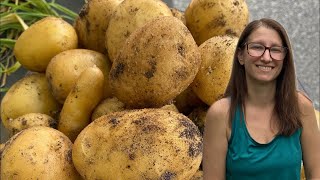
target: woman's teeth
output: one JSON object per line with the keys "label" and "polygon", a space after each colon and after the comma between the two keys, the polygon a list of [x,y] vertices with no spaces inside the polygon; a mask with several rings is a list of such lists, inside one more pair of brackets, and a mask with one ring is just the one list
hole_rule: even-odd
{"label": "woman's teeth", "polygon": [[258,66],[258,68],[264,71],[268,71],[272,70],[272,67],[262,66]]}

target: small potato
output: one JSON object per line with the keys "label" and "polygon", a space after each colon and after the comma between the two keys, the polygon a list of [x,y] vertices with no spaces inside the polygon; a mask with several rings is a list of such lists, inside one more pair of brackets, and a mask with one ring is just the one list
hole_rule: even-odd
{"label": "small potato", "polygon": [[75,22],[74,26],[79,38],[79,46],[86,49],[90,49],[102,53],[107,53],[105,46],[105,38],[106,30],[108,26],[111,16],[115,9],[123,0],[89,0],[91,1],[86,1],[81,10],[78,17]]}
{"label": "small potato", "polygon": [[55,99],[51,93],[45,74],[39,73],[34,73],[24,77],[11,86],[10,88],[3,98],[1,104],[1,117],[3,124],[6,128],[10,128],[8,124],[8,121],[19,117],[20,116],[30,113],[39,113],[46,114],[52,118],[57,119],[59,113],[61,108],[61,106]]}
{"label": "small potato", "polygon": [[104,75],[104,81],[105,79],[104,88],[104,97],[111,97],[111,91],[109,85],[109,80],[108,76],[111,68],[111,63],[106,56],[98,52],[90,50],[82,49],[75,49],[71,50],[65,51],[57,55],[51,60],[49,64],[46,72],[46,76],[49,81],[50,86],[51,84],[52,93],[57,100],[62,104],[63,104],[66,98],[82,72],[89,67],[97,66],[101,70]]}
{"label": "small potato", "polygon": [[183,22],[184,25],[186,25],[186,21],[185,17],[184,12],[181,11],[175,8],[170,8],[171,12],[172,12],[173,16],[179,19]]}
{"label": "small potato", "polygon": [[47,66],[51,59],[56,55],[63,51],[77,48],[78,42],[78,38],[76,32],[73,27],[61,18],[51,17],[46,17],[35,23],[30,26],[27,30],[23,32],[17,40],[14,47],[14,54],[19,62],[27,69],[33,71],[41,72],[45,72]]}
{"label": "small potato", "polygon": [[29,113],[8,121],[8,128],[10,135],[11,136],[12,136],[21,131],[28,128],[36,126],[44,126],[53,128],[57,128],[57,120],[56,120],[49,116],[45,114],[39,113]]}
{"label": "small potato", "polygon": [[109,98],[105,99],[98,104],[95,108],[92,114],[91,119],[92,121],[104,115],[106,115],[113,112],[118,112],[124,110],[125,110],[125,104],[120,101],[115,97],[111,97],[113,98]]}
{"label": "small potato", "polygon": [[191,87],[189,86],[187,89],[182,92],[174,99],[174,103],[178,110],[185,115],[189,115],[193,109],[200,106],[204,106],[205,104],[193,91]]}
{"label": "small potato", "polygon": [[193,110],[188,116],[188,118],[190,118],[198,127],[201,133],[202,134],[203,134],[205,125],[206,116],[208,108],[208,106],[203,106],[205,107],[198,107]]}
{"label": "small potato", "polygon": [[193,176],[199,168],[202,158],[202,138],[198,129],[191,120],[179,113],[173,111],[158,109],[144,109],[140,110],[135,110],[116,112],[98,118],[85,128],[79,135],[74,144],[72,152],[72,157],[75,167],[84,179],[106,179],[110,180],[127,179],[137,180],[144,179],[171,179],[186,180]]}
{"label": "small potato", "polygon": [[203,171],[199,170],[192,176],[193,177],[189,180],[203,180]]}
{"label": "small potato", "polygon": [[110,21],[106,33],[105,39],[106,44],[105,45],[108,51],[109,58],[112,62],[116,59],[117,55],[125,43],[126,39],[130,36],[130,34],[141,27],[146,23],[157,17],[164,16],[173,16],[169,7],[165,3],[160,0],[125,0],[120,4],[116,8],[114,14],[110,17]]}
{"label": "small potato", "polygon": [[160,109],[169,110],[179,113],[179,111],[175,105],[173,104],[167,104],[169,105],[165,105],[160,108]]}
{"label": "small potato", "polygon": [[91,67],[83,71],[79,77],[75,85],[72,90],[69,94],[62,108],[58,125],[58,130],[64,133],[73,142],[84,127],[86,127],[90,122],[91,113],[97,104],[99,103],[103,96],[103,91],[104,77],[102,73],[99,68],[95,67]]}
{"label": "small potato", "polygon": [[4,149],[1,155],[1,179],[5,180],[22,179],[35,179],[76,180],[80,180],[81,178],[74,167],[71,156],[72,148],[72,143],[64,134],[52,128],[40,126],[36,127],[32,127],[24,130],[18,133],[7,141]]}
{"label": "small potato", "polygon": [[239,36],[247,24],[249,19],[249,12],[248,7],[245,0],[192,0],[188,7],[186,8],[185,13],[186,23],[188,28],[191,32],[194,38],[198,45],[200,45],[207,40],[214,36],[224,35],[228,35]]}
{"label": "small potato", "polygon": [[196,76],[191,86],[193,91],[195,92],[200,99],[208,105],[210,105],[217,100],[223,96],[231,75],[231,71],[235,49],[238,41],[238,37],[225,35],[223,36],[216,36],[211,38],[205,42],[199,47],[200,49],[202,61],[199,71]]}

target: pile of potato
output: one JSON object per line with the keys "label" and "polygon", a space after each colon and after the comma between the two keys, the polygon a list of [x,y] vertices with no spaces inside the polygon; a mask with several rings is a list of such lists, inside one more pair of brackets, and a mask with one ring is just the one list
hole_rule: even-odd
{"label": "pile of potato", "polygon": [[30,72],[10,88],[3,98],[1,104],[1,117],[3,125],[10,131],[11,138],[1,148],[1,179],[160,179],[201,179],[202,135],[206,111],[209,105],[221,97],[229,79],[234,50],[240,33],[248,21],[248,10],[245,0],[192,0],[184,13],[170,8],[160,0],[90,0],[83,7],[78,17],[72,25],[59,18],[51,17],[44,18],[31,26],[17,40],[14,51],[17,60]]}

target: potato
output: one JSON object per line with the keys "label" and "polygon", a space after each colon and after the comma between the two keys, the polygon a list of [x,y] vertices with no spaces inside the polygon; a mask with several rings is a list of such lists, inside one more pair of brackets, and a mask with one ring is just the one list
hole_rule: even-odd
{"label": "potato", "polygon": [[73,179],[77,180],[81,179],[74,167],[71,156],[72,148],[72,144],[68,138],[60,132],[52,128],[40,126],[29,128],[18,133],[7,142],[1,156],[1,179],[5,180],[8,179],[50,179],[69,180]]}
{"label": "potato", "polygon": [[174,99],[174,103],[178,110],[185,115],[189,115],[193,109],[200,106],[204,106],[206,104],[201,100],[200,100],[198,96],[194,93],[191,87],[189,86],[187,89],[182,92]]}
{"label": "potato", "polygon": [[107,48],[109,57],[113,63],[114,61],[129,35],[137,29],[143,26],[144,24],[153,19],[160,16],[172,16],[170,9],[165,3],[160,0],[138,0],[140,1],[132,0],[124,0],[120,5],[116,7],[115,13],[111,16],[109,24],[106,33],[105,47]]}
{"label": "potato", "polygon": [[197,125],[200,130],[201,134],[203,134],[205,125],[206,116],[208,108],[208,106],[204,106],[202,107],[198,107],[193,110],[188,116],[188,118],[189,118]]}
{"label": "potato", "polygon": [[79,38],[79,46],[88,49],[94,50],[104,54],[107,53],[105,46],[105,38],[106,30],[110,20],[111,15],[115,9],[123,0],[91,0],[86,2],[80,11],[79,15],[75,21],[75,25],[74,26]]}
{"label": "potato", "polygon": [[174,111],[179,113],[179,111],[175,105],[173,104],[167,104],[169,105],[165,105],[161,107],[161,109]]}
{"label": "potato", "polygon": [[73,161],[76,168],[83,178],[88,179],[106,179],[110,180],[127,179],[188,179],[195,174],[199,167],[202,157],[202,140],[198,128],[193,124],[191,120],[179,113],[173,111],[157,109],[143,109],[141,110],[136,110],[116,112],[101,117],[97,119],[89,125],[80,133],[73,146],[72,155]]}
{"label": "potato", "polygon": [[200,46],[200,49],[202,61],[200,69],[197,75],[192,84],[192,88],[199,98],[208,105],[210,105],[217,100],[222,97],[226,88],[231,75],[231,71],[235,49],[238,41],[238,37],[225,35],[223,36],[216,36],[211,38],[205,42]]}
{"label": "potato", "polygon": [[223,35],[230,35],[239,36],[247,24],[249,19],[249,13],[247,5],[245,0],[192,0],[188,7],[186,8],[185,13],[186,22],[187,26],[191,32],[196,41],[198,45],[200,45],[207,40],[214,36]]}
{"label": "potato", "polygon": [[181,11],[175,8],[170,8],[171,12],[172,12],[173,16],[179,19],[183,22],[184,25],[186,25],[186,21],[185,17],[184,12]]}
{"label": "potato", "polygon": [[113,98],[109,98],[105,99],[98,104],[95,108],[92,114],[91,119],[92,121],[102,116],[113,112],[117,112],[120,111],[125,110],[125,105],[115,97],[111,97]]}
{"label": "potato", "polygon": [[45,71],[48,64],[53,57],[59,53],[66,50],[73,49],[77,48],[78,40],[77,34],[73,27],[61,18],[53,17],[46,17],[37,22],[33,24],[26,30],[20,35],[15,44],[14,49],[14,54],[19,63],[27,69],[32,71],[43,72]]}
{"label": "potato", "polygon": [[166,16],[157,18],[139,29],[133,32],[127,40],[117,59],[113,63],[110,72],[109,78],[111,88],[117,98],[131,108],[160,107],[171,102],[174,98],[190,85],[199,69],[201,62],[199,50],[191,34],[185,25],[175,17]]}
{"label": "potato", "polygon": [[192,176],[193,177],[189,180],[203,180],[203,171],[199,170]]}
{"label": "potato", "polygon": [[77,80],[77,81],[71,92],[69,94],[62,108],[60,115],[58,126],[58,130],[64,133],[73,142],[82,129],[90,123],[91,114],[96,105],[99,103],[103,96],[103,92],[104,78],[103,74],[98,67],[90,67],[83,71]]}
{"label": "potato", "polygon": [[54,97],[62,104],[63,104],[67,96],[76,82],[77,79],[82,72],[89,67],[97,66],[101,70],[104,75],[105,82],[104,86],[104,97],[111,97],[111,91],[109,85],[109,79],[108,77],[111,66],[111,64],[108,60],[106,56],[98,52],[90,50],[82,49],[75,49],[73,50],[69,50],[61,53],[55,56],[49,64],[46,72],[46,76],[48,79],[51,86]]}
{"label": "potato", "polygon": [[9,119],[8,124],[9,135],[12,136],[21,131],[28,128],[36,126],[44,126],[53,128],[57,128],[57,120],[56,120],[49,116],[45,114],[39,113],[29,113],[18,117],[18,118],[13,119]]}
{"label": "potato", "polygon": [[61,106],[55,99],[51,93],[47,80],[44,74],[40,73],[34,73],[24,77],[12,85],[8,91],[3,98],[1,104],[1,117],[4,127],[9,128],[8,121],[19,117],[25,114],[32,113],[39,113],[46,114],[50,116],[55,119],[57,118],[59,111],[60,113]]}

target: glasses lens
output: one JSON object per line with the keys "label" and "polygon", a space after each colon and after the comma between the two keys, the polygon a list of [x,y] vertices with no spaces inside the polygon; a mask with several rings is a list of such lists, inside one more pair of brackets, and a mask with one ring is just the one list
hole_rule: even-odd
{"label": "glasses lens", "polygon": [[255,43],[249,43],[248,45],[247,43],[247,48],[249,55],[253,56],[254,57],[258,57],[262,56],[265,50],[265,47],[263,45]]}
{"label": "glasses lens", "polygon": [[286,48],[282,47],[271,47],[270,50],[270,54],[273,59],[278,60],[283,60],[285,58],[286,52]]}
{"label": "glasses lens", "polygon": [[271,58],[275,60],[282,60],[284,59],[287,52],[287,49],[284,47],[280,46],[276,46],[268,48],[261,44],[257,43],[248,43],[247,46],[247,50],[249,55],[255,57],[259,57],[263,55],[265,53],[266,49],[268,49],[270,54]]}

